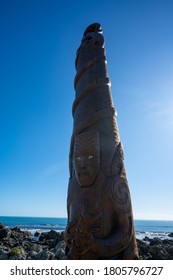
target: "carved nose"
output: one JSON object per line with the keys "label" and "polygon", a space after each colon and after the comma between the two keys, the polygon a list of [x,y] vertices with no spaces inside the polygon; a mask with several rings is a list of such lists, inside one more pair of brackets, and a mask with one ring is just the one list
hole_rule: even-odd
{"label": "carved nose", "polygon": [[83,159],[81,161],[81,167],[82,169],[86,169],[86,161],[87,160]]}

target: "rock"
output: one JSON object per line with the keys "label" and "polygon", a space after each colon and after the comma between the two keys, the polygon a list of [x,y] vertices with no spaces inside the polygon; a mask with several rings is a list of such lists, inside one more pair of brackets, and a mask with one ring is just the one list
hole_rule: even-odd
{"label": "rock", "polygon": [[149,246],[144,242],[140,240],[137,240],[138,249],[139,251],[139,255],[141,259],[148,259],[147,256],[149,250]]}
{"label": "rock", "polygon": [[0,225],[0,229],[3,229],[5,227],[1,222]]}
{"label": "rock", "polygon": [[30,245],[30,251],[34,251],[38,253],[42,250],[42,245],[35,243],[34,243]]}
{"label": "rock", "polygon": [[66,244],[65,244],[64,240],[63,240],[59,242],[54,249],[57,250],[57,249],[61,249],[65,251]]}
{"label": "rock", "polygon": [[170,237],[173,237],[173,232],[167,235]]}
{"label": "rock", "polygon": [[158,238],[152,238],[154,239],[150,239],[150,246],[157,245],[161,244],[162,242],[162,240]]}
{"label": "rock", "polygon": [[26,237],[26,239],[31,237],[31,234],[27,231],[22,231],[22,234],[25,239]]}
{"label": "rock", "polygon": [[57,239],[51,239],[49,240],[45,240],[45,242],[43,242],[43,245],[45,245],[51,248],[53,248],[57,245],[58,241]]}
{"label": "rock", "polygon": [[56,239],[60,239],[61,238],[61,234],[60,233],[53,230],[50,231],[45,233],[42,233],[40,237],[42,236],[43,238],[47,240]]}
{"label": "rock", "polygon": [[47,245],[51,248],[55,247],[59,242],[63,240],[63,234],[59,232],[57,232],[53,230],[49,231],[51,232],[42,233],[39,238],[39,241],[42,242],[43,245]]}
{"label": "rock", "polygon": [[11,235],[11,231],[7,228],[3,227],[5,228],[1,228],[0,231],[0,239],[6,238],[10,236]]}
{"label": "rock", "polygon": [[[173,240],[162,240],[158,238],[149,239],[144,238],[144,240],[147,240],[147,243],[141,240],[137,240],[138,247],[140,259],[147,260],[169,260],[173,259]],[[148,241],[150,240],[150,242],[148,245]]]}
{"label": "rock", "polygon": [[8,258],[8,253],[3,250],[0,249],[0,260],[7,260]]}
{"label": "rock", "polygon": [[26,260],[26,256],[19,256],[13,255],[11,256],[10,254],[9,259],[10,260]]}
{"label": "rock", "polygon": [[65,253],[65,249],[66,245],[64,241],[60,241],[56,246],[56,247],[51,249],[51,251],[54,255],[56,260],[57,259],[60,260],[64,259]]}
{"label": "rock", "polygon": [[166,260],[170,259],[169,253],[167,252],[165,248],[160,245],[156,245],[149,247],[149,253],[151,254],[152,258],[152,260]]}
{"label": "rock", "polygon": [[64,251],[61,249],[57,249],[57,251],[55,253],[55,259],[59,260],[63,260],[65,255]]}
{"label": "rock", "polygon": [[42,251],[36,255],[35,254],[35,259],[38,260],[49,260],[53,258],[53,254],[50,252],[46,250],[44,250]]}
{"label": "rock", "polygon": [[10,230],[21,233],[21,229],[17,227],[15,227]]}
{"label": "rock", "polygon": [[45,233],[40,234],[36,232],[35,236],[40,236],[43,241],[33,240],[32,236],[26,231],[22,231],[18,228],[9,229],[1,224],[0,225],[0,231],[1,235],[0,244],[0,259],[8,260],[6,259],[15,260],[26,260],[24,259],[33,260],[40,260],[63,259],[64,255],[65,248],[65,244],[63,240],[63,232],[50,231]]}
{"label": "rock", "polygon": [[27,256],[26,259],[29,260],[33,260],[37,258],[35,257],[39,254],[35,251],[30,251]]}
{"label": "rock", "polygon": [[169,247],[169,251],[171,258],[169,259],[173,259],[173,247],[171,247],[170,249]]}
{"label": "rock", "polygon": [[173,240],[170,240],[166,239],[162,241],[162,244],[167,245],[173,246]]}
{"label": "rock", "polygon": [[149,242],[150,242],[151,239],[147,236],[145,236],[143,240]]}
{"label": "rock", "polygon": [[29,251],[31,247],[31,240],[28,240],[24,239],[23,241],[22,239],[21,246],[27,251]]}
{"label": "rock", "polygon": [[40,234],[37,230],[34,235],[36,237],[40,236]]}

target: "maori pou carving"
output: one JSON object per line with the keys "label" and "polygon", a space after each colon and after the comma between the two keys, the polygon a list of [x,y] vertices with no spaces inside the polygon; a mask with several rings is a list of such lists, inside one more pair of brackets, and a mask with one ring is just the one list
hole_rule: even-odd
{"label": "maori pou carving", "polygon": [[74,121],[73,133],[72,135],[69,160],[70,166],[70,174],[67,203],[68,217],[68,222],[65,233],[66,249],[66,259],[138,259],[138,253],[135,236],[132,208],[130,194],[124,166],[124,155],[122,146],[120,141],[116,119],[116,111],[113,104],[111,93],[110,82],[107,71],[104,44],[104,40],[100,24],[96,23],[89,26],[85,31],[79,48],[77,51],[75,64],[77,72],[74,83],[76,94],[72,110]]}
{"label": "maori pou carving", "polygon": [[87,187],[92,186],[97,176],[99,171],[100,159],[100,140],[98,131],[95,132],[78,134],[75,138],[74,146],[73,159],[73,164],[75,173],[78,183],[81,187]]}

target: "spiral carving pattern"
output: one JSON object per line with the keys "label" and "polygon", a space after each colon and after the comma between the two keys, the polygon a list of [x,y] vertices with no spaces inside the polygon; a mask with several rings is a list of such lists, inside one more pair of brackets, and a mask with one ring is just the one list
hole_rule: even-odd
{"label": "spiral carving pattern", "polygon": [[127,181],[125,178],[120,177],[118,178],[113,180],[112,184],[111,185],[111,189],[113,198],[115,199],[116,205],[120,210],[121,211],[126,212],[130,212],[131,208],[131,202],[129,189]]}

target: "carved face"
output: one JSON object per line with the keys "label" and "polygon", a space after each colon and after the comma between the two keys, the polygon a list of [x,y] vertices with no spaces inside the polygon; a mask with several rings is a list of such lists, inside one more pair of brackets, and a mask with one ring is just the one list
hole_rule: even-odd
{"label": "carved face", "polygon": [[80,186],[82,187],[91,186],[95,179],[98,174],[100,162],[100,145],[99,132],[92,132],[88,133],[82,133],[76,136],[74,144],[73,163],[76,177]]}

